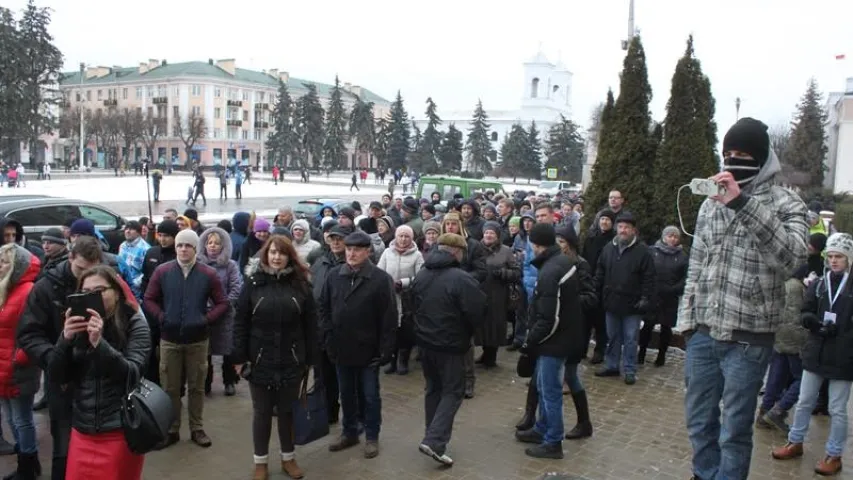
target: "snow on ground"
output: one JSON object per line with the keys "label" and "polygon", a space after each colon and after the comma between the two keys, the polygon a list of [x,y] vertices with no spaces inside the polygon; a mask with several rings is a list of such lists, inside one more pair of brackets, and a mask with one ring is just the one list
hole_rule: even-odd
{"label": "snow on ground", "polygon": [[[73,198],[97,203],[102,202],[147,201],[146,179],[141,176],[111,177],[106,176],[102,178],[74,179],[67,178],[37,181],[33,180],[26,182],[26,187],[16,188],[0,188],[0,196],[28,194],[37,194]],[[325,185],[298,183],[281,183],[277,185],[268,181],[255,181],[251,184],[246,183],[242,187],[242,195],[244,199],[278,197],[323,197],[336,198],[349,195],[349,188],[346,184],[336,185]],[[192,181],[190,176],[168,176],[161,182],[160,197],[161,201],[184,201]],[[205,193],[208,200],[219,199],[219,182],[214,178],[208,178],[205,187]],[[359,185],[362,191],[353,193],[371,194],[376,193],[377,197],[387,189],[383,186],[373,185],[369,184]],[[228,198],[234,197],[233,180],[228,187]]]}

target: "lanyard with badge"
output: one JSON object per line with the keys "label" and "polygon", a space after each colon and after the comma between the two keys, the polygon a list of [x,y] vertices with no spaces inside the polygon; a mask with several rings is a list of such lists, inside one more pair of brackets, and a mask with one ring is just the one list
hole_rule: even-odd
{"label": "lanyard with badge", "polygon": [[838,288],[834,296],[832,293],[832,288],[831,275],[826,275],[827,291],[829,299],[829,311],[824,313],[824,323],[836,323],[836,313],[832,312],[833,305],[837,300],[840,294],[843,290],[849,276],[849,272],[845,272]]}

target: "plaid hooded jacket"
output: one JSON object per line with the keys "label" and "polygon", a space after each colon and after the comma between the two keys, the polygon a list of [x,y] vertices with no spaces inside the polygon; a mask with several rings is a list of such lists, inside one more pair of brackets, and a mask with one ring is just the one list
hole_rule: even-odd
{"label": "plaid hooded jacket", "polygon": [[774,177],[781,169],[779,161],[771,149],[767,162],[752,183],[742,193],[750,197],[740,209],[734,210],[712,199],[706,199],[699,210],[684,294],[679,308],[678,323],[680,331],[687,332],[703,326],[708,329],[712,338],[721,341],[738,341],[750,334],[774,334],[781,325],[785,298],[784,284],[794,270],[806,261],[808,228],[806,221],[806,205],[795,192],[775,184]]}

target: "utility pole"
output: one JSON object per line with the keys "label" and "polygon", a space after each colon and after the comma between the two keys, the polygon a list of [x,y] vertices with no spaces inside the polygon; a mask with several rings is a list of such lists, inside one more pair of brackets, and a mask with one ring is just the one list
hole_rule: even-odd
{"label": "utility pole", "polygon": [[85,73],[85,65],[82,61],[80,64],[80,93],[81,97],[80,114],[79,123],[80,121],[79,142],[78,170],[84,170],[85,139],[84,134],[85,129],[84,124],[84,111],[82,104],[85,97],[83,90],[84,77]]}
{"label": "utility pole", "polygon": [[629,0],[628,34],[626,39],[622,41],[622,47],[623,51],[627,51],[630,44],[634,36],[636,36],[635,20],[634,13],[634,0]]}
{"label": "utility pole", "polygon": [[741,100],[740,97],[737,97],[735,101],[736,111],[736,121],[739,120],[739,112],[741,104]]}

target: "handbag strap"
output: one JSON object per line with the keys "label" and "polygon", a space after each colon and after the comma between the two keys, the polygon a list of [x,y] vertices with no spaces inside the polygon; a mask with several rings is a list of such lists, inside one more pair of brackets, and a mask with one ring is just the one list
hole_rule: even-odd
{"label": "handbag strap", "polygon": [[126,381],[126,385],[125,398],[129,395],[140,381],[140,375],[139,370],[135,364],[128,362],[128,372]]}

